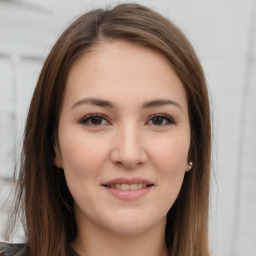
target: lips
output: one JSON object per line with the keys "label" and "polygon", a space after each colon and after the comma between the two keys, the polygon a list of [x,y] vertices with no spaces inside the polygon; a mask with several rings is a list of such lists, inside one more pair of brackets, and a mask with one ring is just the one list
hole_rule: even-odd
{"label": "lips", "polygon": [[133,184],[124,184],[116,183],[118,184],[106,185],[106,186],[110,188],[113,188],[123,190],[136,190],[144,188],[148,186],[151,186],[149,185],[148,185],[140,183],[136,184],[137,183]]}
{"label": "lips", "polygon": [[151,181],[139,178],[125,179],[127,178],[116,178],[118,179],[114,179],[102,184],[106,189],[109,192],[114,196],[120,199],[137,199],[149,192],[154,185]]}
{"label": "lips", "polygon": [[116,178],[118,179],[113,179],[101,185],[111,188],[113,188],[125,190],[132,190],[141,189],[149,186],[153,186],[153,182],[150,181],[145,179],[139,178],[125,179],[127,178]]}

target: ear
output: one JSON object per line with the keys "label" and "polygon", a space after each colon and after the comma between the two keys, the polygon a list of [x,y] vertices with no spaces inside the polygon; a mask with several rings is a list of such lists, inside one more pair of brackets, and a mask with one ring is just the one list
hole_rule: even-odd
{"label": "ear", "polygon": [[62,157],[59,146],[58,147],[57,143],[55,143],[54,148],[55,154],[54,161],[54,165],[58,168],[63,168],[63,164]]}

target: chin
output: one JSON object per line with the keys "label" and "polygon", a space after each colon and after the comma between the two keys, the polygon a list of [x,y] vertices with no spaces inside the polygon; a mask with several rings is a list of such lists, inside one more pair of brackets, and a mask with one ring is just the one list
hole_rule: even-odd
{"label": "chin", "polygon": [[[148,231],[148,230],[153,229],[157,226],[158,226],[160,222],[163,222],[163,225],[165,228],[166,218],[165,216],[162,220],[157,220],[153,218],[153,219],[148,217],[150,216],[141,216],[139,219],[138,215],[134,216],[130,215],[131,216],[125,216],[127,217],[126,219],[124,215],[123,217],[118,217],[114,219],[110,222],[108,222],[108,229],[115,233],[122,235],[138,235]],[[105,224],[107,223],[106,221]]]}

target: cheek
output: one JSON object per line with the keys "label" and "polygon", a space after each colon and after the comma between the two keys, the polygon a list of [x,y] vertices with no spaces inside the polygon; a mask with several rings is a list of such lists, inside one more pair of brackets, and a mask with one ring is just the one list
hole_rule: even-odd
{"label": "cheek", "polygon": [[164,207],[164,211],[167,212],[171,207],[175,201],[180,191],[182,185],[187,164],[187,159],[189,148],[189,137],[178,136],[174,136],[167,139],[163,140],[159,143],[155,144],[155,147],[151,147],[153,151],[151,151],[152,158],[153,160],[154,168],[158,173],[159,178],[158,183],[161,193],[162,203],[160,199],[157,202],[157,206],[160,210],[160,207]]}
{"label": "cheek", "polygon": [[94,176],[99,172],[101,165],[102,165],[107,154],[107,150],[106,145],[96,142],[98,141],[89,136],[88,137],[83,134],[80,137],[78,132],[76,136],[68,135],[61,141],[61,151],[63,164],[63,168],[66,173],[70,173],[75,176],[78,176],[78,178]]}
{"label": "cheek", "polygon": [[149,148],[151,148],[151,152],[150,153],[152,157],[153,161],[156,166],[155,168],[159,170],[165,175],[171,175],[176,173],[177,172],[185,172],[186,166],[187,166],[187,162],[189,147],[190,144],[189,137],[183,136],[185,137],[179,136],[172,136],[172,137],[159,141],[152,146]]}
{"label": "cheek", "polygon": [[90,195],[99,184],[99,179],[106,155],[107,150],[106,145],[98,144],[96,140],[89,137],[88,138],[83,134],[76,133],[76,136],[71,136],[67,135],[63,137],[60,145],[62,152],[63,167],[66,180],[69,189],[75,201],[80,203],[86,201],[88,204],[92,199]]}

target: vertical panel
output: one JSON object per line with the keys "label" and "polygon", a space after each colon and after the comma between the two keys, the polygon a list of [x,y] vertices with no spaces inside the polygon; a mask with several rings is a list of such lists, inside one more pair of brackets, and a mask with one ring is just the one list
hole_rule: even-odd
{"label": "vertical panel", "polygon": [[256,176],[256,166],[255,162],[256,156],[256,1],[254,1],[254,5],[251,11],[251,19],[247,61],[247,70],[246,75],[247,81],[245,85],[244,96],[244,104],[242,125],[243,125],[241,146],[240,165],[241,169],[240,180],[240,185],[237,198],[239,207],[237,229],[237,241],[234,252],[234,256],[246,255],[251,256],[255,256],[256,228],[256,194],[255,190]]}
{"label": "vertical panel", "polygon": [[13,66],[11,60],[4,58],[0,58],[0,75],[1,79],[0,86],[0,142],[0,177],[4,178],[11,177],[14,162],[15,150],[15,124],[14,103],[14,99],[15,91],[13,79]]}

